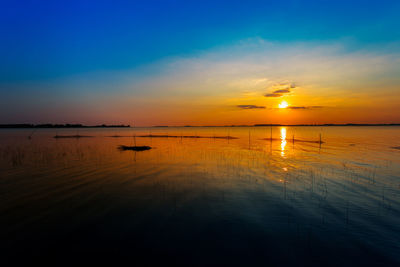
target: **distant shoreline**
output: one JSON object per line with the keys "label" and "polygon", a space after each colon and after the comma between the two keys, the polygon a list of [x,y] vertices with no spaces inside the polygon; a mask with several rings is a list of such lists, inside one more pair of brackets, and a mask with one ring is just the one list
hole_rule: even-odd
{"label": "distant shoreline", "polygon": [[129,125],[108,125],[104,124],[100,125],[88,126],[80,124],[29,124],[0,124],[0,129],[3,128],[128,128],[131,126]]}
{"label": "distant shoreline", "polygon": [[244,125],[231,125],[215,126],[211,125],[195,126],[188,125],[182,126],[148,126],[154,128],[177,127],[261,127],[282,126],[290,126],[295,127],[293,126],[311,127],[332,126],[400,126],[400,123],[382,124],[359,124],[350,123],[346,124],[264,124]]}
{"label": "distant shoreline", "polygon": [[291,125],[269,124],[255,124],[254,126],[293,126],[400,126],[400,123],[382,124],[360,124],[348,123],[346,124],[297,124]]}
{"label": "distant shoreline", "polygon": [[[188,125],[182,126],[140,126],[136,128],[157,128],[180,127],[262,127],[283,126],[300,127],[298,126],[305,127],[334,127],[341,126],[339,127],[348,126],[400,126],[400,123],[382,124],[359,124],[350,123],[346,124],[265,124],[243,125],[233,125],[215,126],[211,125],[195,126]],[[0,129],[19,128],[133,128],[129,125],[108,125],[104,124],[98,125],[91,125],[93,126],[78,124],[0,124]]]}

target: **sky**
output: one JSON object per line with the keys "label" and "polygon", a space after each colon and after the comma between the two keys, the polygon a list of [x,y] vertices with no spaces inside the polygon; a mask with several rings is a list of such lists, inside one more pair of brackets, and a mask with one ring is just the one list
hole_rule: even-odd
{"label": "sky", "polygon": [[263,123],[292,124],[356,123],[400,123],[400,0],[360,1],[297,0],[275,1],[152,1],[33,1],[3,0],[0,4],[0,123],[42,123],[127,124],[141,126],[166,125],[247,125]]}

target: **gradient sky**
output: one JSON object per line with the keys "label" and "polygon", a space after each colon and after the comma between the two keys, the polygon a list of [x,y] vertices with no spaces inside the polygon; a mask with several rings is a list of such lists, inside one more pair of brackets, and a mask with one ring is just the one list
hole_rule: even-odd
{"label": "gradient sky", "polygon": [[[0,123],[81,123],[86,124],[121,123],[145,126],[156,125],[221,125],[267,123],[400,123],[400,0],[360,1],[323,0],[305,1],[113,1],[15,1],[2,0],[0,7]],[[290,105],[285,110],[276,107],[284,100]]]}

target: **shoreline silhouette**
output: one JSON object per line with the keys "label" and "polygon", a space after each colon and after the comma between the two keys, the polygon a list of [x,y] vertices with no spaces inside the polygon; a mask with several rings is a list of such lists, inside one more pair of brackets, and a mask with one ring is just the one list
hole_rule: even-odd
{"label": "shoreline silhouette", "polygon": [[0,124],[0,128],[128,128],[131,126],[129,125],[122,125],[124,124],[118,125],[108,125],[104,124],[98,125],[92,125],[72,124]]}

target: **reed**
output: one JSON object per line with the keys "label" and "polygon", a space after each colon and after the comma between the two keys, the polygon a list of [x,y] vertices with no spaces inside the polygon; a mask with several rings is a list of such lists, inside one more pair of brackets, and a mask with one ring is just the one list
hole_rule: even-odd
{"label": "reed", "polygon": [[149,134],[147,135],[139,135],[136,137],[149,138],[188,138],[197,138],[214,139],[238,139],[237,137],[229,136],[208,136],[190,135],[157,135]]}
{"label": "reed", "polygon": [[[309,140],[299,139],[295,139],[293,135],[292,140],[293,144],[295,142],[310,143],[314,143],[321,144],[325,143],[324,141],[320,140]],[[282,141],[282,139],[280,138],[264,138],[260,140],[273,141]]]}

